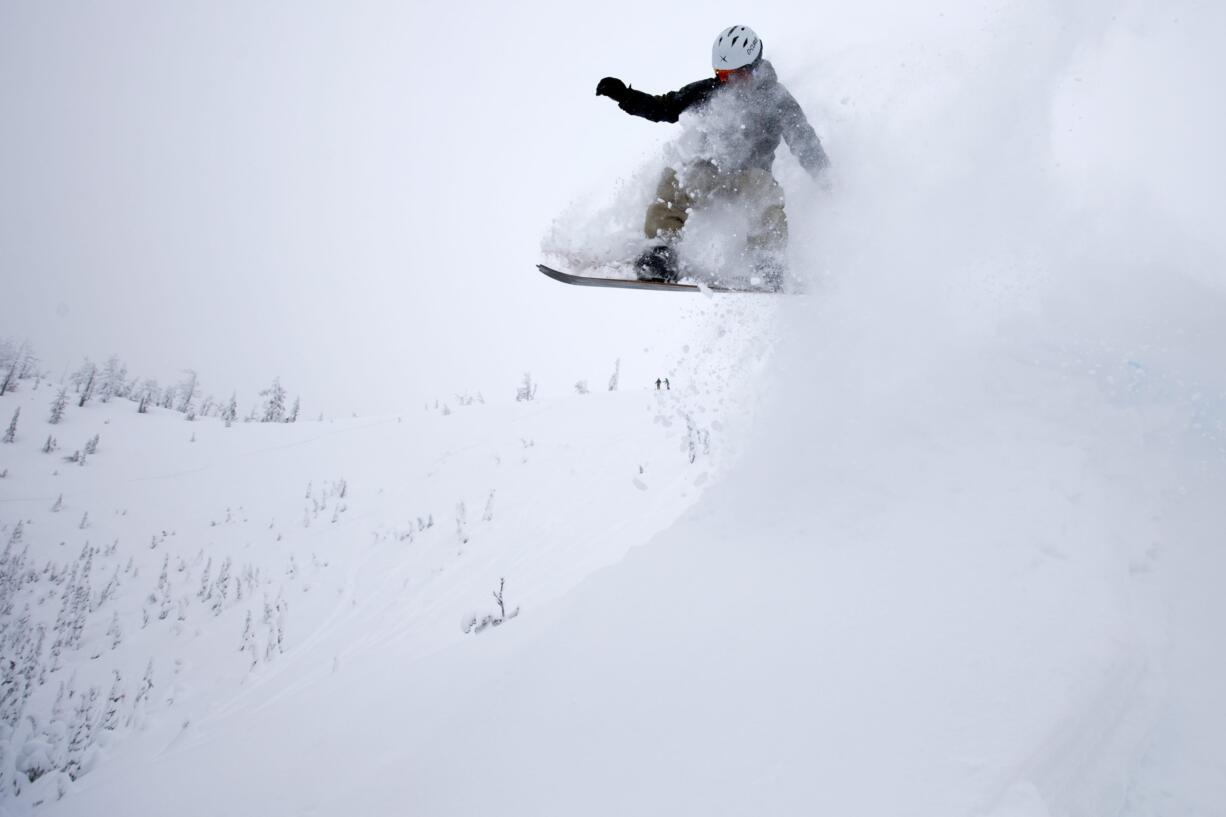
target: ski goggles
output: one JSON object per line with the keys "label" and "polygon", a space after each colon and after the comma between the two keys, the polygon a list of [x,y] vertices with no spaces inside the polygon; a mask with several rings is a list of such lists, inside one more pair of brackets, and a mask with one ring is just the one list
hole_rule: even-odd
{"label": "ski goggles", "polygon": [[736,69],[715,69],[715,73],[716,77],[719,82],[725,82],[734,77],[748,75],[750,66],[744,66]]}

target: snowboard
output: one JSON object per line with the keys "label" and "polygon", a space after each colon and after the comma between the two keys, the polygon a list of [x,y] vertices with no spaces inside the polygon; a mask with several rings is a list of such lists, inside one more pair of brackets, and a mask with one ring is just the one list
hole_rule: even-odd
{"label": "snowboard", "polygon": [[695,292],[776,294],[778,290],[762,286],[733,287],[720,284],[702,284],[614,278],[576,275],[560,271],[543,264],[537,264],[538,270],[550,278],[568,285],[629,289],[651,290],[677,292]]}

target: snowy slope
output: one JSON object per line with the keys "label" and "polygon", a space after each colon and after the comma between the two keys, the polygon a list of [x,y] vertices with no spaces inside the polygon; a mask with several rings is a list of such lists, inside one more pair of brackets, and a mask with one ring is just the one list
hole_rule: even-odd
{"label": "snowy slope", "polygon": [[[97,404],[69,412],[57,454],[44,454],[47,387],[0,397],[0,422],[22,405],[17,442],[0,446],[0,526],[6,552],[6,689],[21,690],[21,713],[5,734],[3,808],[15,814],[811,814],[1033,817],[1056,815],[1226,815],[1226,655],[1221,634],[1226,518],[1226,247],[1221,236],[1220,8],[1207,4],[955,2],[936,8],[881,0],[817,15],[809,5],[765,9],[759,26],[784,77],[816,123],[836,164],[833,195],[814,189],[788,156],[776,166],[788,194],[792,261],[807,294],[776,300],[694,299],[676,324],[659,304],[640,310],[635,326],[668,319],[669,333],[630,336],[668,364],[675,392],[623,381],[622,391],[545,398],[332,422],[233,427]],[[686,5],[659,10],[659,39],[623,54],[647,7],[599,30],[556,39],[575,66],[525,65],[519,81],[586,97],[612,51],[646,85],[689,74],[668,32],[694,27]],[[619,331],[643,302],[559,288],[465,347],[536,344],[582,359],[598,344],[579,329],[603,320]],[[531,126],[517,155],[593,167],[649,139],[609,109],[548,142]],[[650,165],[611,208],[578,206],[554,228],[577,243],[636,222]],[[488,47],[544,18],[512,10],[468,28],[462,79],[502,75]],[[473,245],[472,272],[537,260],[504,235],[479,242],[457,230],[449,246]],[[441,298],[430,308],[443,327],[464,326],[472,303]],[[475,632],[503,578],[509,621]],[[544,231],[558,207],[535,200],[514,213]],[[100,449],[79,466],[61,458],[100,432]],[[541,92],[527,111],[556,113],[558,99]],[[487,162],[468,162],[463,178],[489,176]],[[55,767],[31,784],[15,771]],[[54,633],[68,640],[51,670]],[[506,172],[540,175],[527,159]],[[574,331],[546,319],[556,307]]]}
{"label": "snowy slope", "polygon": [[[4,734],[5,808],[18,813],[161,756],[169,748],[195,745],[222,725],[240,723],[374,653],[400,656],[395,676],[411,675],[419,660],[468,639],[491,639],[479,622],[499,610],[491,595],[504,579],[507,613],[519,608],[527,621],[546,603],[671,523],[715,472],[728,443],[719,429],[737,425],[736,410],[707,403],[703,382],[720,376],[717,365],[698,378],[688,377],[673,390],[637,387],[548,400],[479,402],[449,410],[427,407],[407,416],[288,424],[237,423],[229,429],[216,417],[187,423],[181,413],[156,409],[142,416],[128,399],[70,407],[57,426],[44,419],[55,388],[25,380],[1,402],[21,414],[15,441],[4,446],[0,500],[5,542],[5,655],[17,662],[4,687],[17,723]],[[95,434],[98,448],[80,465],[65,458]],[[52,661],[50,642],[76,628],[81,634]],[[58,452],[42,452],[48,434],[61,443]]]}
{"label": "snowy slope", "polygon": [[[314,473],[345,473],[366,462],[349,482],[344,518],[317,543],[286,533],[337,564],[310,573],[308,593],[287,580],[295,639],[284,654],[250,671],[236,648],[242,622],[236,604],[224,643],[186,653],[231,665],[214,690],[191,690],[109,753],[50,814],[476,813],[541,814],[807,813],[992,815],[1222,813],[1221,657],[1216,638],[1224,473],[1218,414],[1168,373],[1115,357],[1046,359],[1021,330],[902,369],[894,343],[868,344],[874,319],[840,320],[838,295],[795,307],[806,337],[824,336],[822,347],[786,345],[775,363],[790,372],[821,372],[776,389],[750,453],[691,505],[694,483],[707,469],[681,451],[684,434],[656,423],[674,397],[654,393],[576,397],[561,406],[519,407],[502,431],[489,437],[489,407],[430,420],[451,455],[425,460],[429,481],[396,481],[419,436],[393,420],[334,432],[266,453]],[[461,496],[482,497],[487,483],[498,488],[493,522],[472,521],[470,543],[458,544],[453,513],[411,543],[397,542],[389,523]],[[489,589],[502,574],[521,614],[497,629],[465,636],[456,613],[490,611]],[[591,418],[603,419],[589,445],[572,448]],[[852,337],[866,342],[854,364],[841,352]]]}

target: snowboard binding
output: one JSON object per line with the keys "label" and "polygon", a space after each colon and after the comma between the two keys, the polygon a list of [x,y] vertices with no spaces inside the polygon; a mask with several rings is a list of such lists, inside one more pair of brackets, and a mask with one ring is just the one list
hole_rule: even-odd
{"label": "snowboard binding", "polygon": [[665,244],[650,247],[642,253],[634,263],[634,269],[638,280],[671,283],[676,283],[680,278],[677,255],[673,248]]}

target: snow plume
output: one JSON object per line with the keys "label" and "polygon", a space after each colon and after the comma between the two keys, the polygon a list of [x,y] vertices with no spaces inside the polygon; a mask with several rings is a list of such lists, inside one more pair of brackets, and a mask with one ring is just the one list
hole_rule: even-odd
{"label": "snow plume", "polygon": [[619,181],[613,193],[611,202],[607,191],[578,198],[570,203],[566,210],[555,218],[541,244],[541,250],[548,257],[560,258],[567,267],[589,270],[596,274],[637,256],[646,245],[643,227],[646,211],[655,194],[657,181],[664,166],[662,159],[652,159],[626,179]]}
{"label": "snow plume", "polygon": [[[437,733],[479,734],[493,720],[508,734],[533,733],[540,752],[524,763],[506,762],[496,747],[466,746],[464,764],[488,770],[483,782],[526,814],[550,806],[555,812],[990,815],[1223,814],[1226,724],[1217,691],[1226,684],[1218,624],[1226,615],[1216,583],[1226,563],[1220,544],[1225,512],[1222,246],[1205,219],[1186,216],[1188,199],[1225,212],[1202,178],[1223,179],[1221,154],[1194,149],[1205,137],[1183,133],[1182,120],[1222,127],[1197,108],[1222,70],[1208,40],[1221,11],[1185,6],[1153,13],[1139,4],[1024,4],[971,13],[917,43],[880,37],[819,64],[797,97],[828,100],[810,111],[837,167],[834,197],[806,197],[796,165],[777,165],[791,199],[793,269],[811,270],[806,296],[780,302],[781,339],[766,378],[768,396],[746,457],[668,532],[585,584],[553,626],[543,626],[515,657],[471,669],[500,675],[496,704],[471,691],[465,724],[439,717]],[[1192,99],[1186,112],[1165,97],[1146,101],[1168,112],[1160,121],[1110,108],[1115,86],[1148,87],[1138,73],[1166,75]],[[1158,160],[1183,189],[1163,187],[1146,154],[1120,152],[1120,144],[1153,145],[1160,132],[1188,156]],[[424,780],[456,773],[424,748],[417,755]],[[449,799],[457,813],[494,804],[475,795]],[[566,700],[565,717],[542,718],[538,701]]]}
{"label": "snow plume", "polygon": [[[925,745],[975,759],[973,770],[928,769],[902,801],[870,800],[855,783],[823,789],[819,803],[846,813],[955,813],[957,805],[1004,814],[1154,813],[1164,788],[1172,810],[1220,814],[1226,794],[1221,779],[1223,717],[1209,690],[1226,680],[1222,651],[1204,651],[1226,609],[1193,565],[1221,567],[1222,491],[1226,484],[1226,383],[1219,356],[1226,343],[1226,258],[1220,238],[1181,214],[1187,197],[1205,201],[1203,181],[1185,173],[1186,193],[1158,184],[1146,153],[1120,160],[1118,144],[1148,145],[1161,131],[1177,154],[1187,140],[1180,122],[1201,122],[1205,86],[1221,72],[1195,73],[1186,46],[1205,57],[1211,10],[1051,4],[1038,14],[1030,3],[994,20],[978,45],[927,42],[920,52],[842,61],[825,79],[834,97],[843,83],[857,89],[836,116],[837,197],[793,212],[793,252],[811,274],[809,299],[787,304],[773,395],[753,455],[712,501],[742,501],[764,520],[810,519],[803,533],[779,525],[764,537],[767,553],[809,576],[815,620],[852,626],[854,641],[822,632],[812,638],[863,672],[884,659],[907,679],[905,693],[883,682],[859,717],[891,720],[891,734],[925,735]],[[1103,101],[1140,74],[1134,61],[1179,78],[1191,101],[1184,112],[1164,97],[1151,100],[1169,114],[1158,121],[1110,118]],[[861,747],[892,780],[914,765],[865,738]],[[1198,152],[1180,161],[1217,180],[1226,176],[1220,153]],[[828,673],[819,694],[866,696],[864,676],[846,687]],[[816,577],[835,569],[864,579],[855,595]],[[994,725],[975,739],[956,736],[974,718]],[[1018,737],[1012,747],[989,746],[988,732]],[[1099,143],[1117,156],[1105,162],[1084,147]],[[845,712],[833,722],[850,729],[858,717]],[[930,722],[911,707],[939,712]],[[989,688],[996,703],[975,699]]]}

